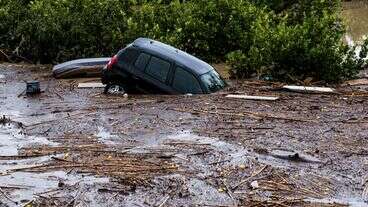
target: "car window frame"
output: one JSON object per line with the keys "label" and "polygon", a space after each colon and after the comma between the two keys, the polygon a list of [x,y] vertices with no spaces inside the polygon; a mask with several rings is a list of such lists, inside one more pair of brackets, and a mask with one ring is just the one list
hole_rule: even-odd
{"label": "car window frame", "polygon": [[194,77],[198,84],[201,90],[201,93],[199,94],[203,94],[205,91],[201,82],[200,79],[198,79],[197,75],[192,72],[186,67],[182,65],[176,64],[173,66],[172,79],[171,77],[171,82],[170,86],[176,91],[182,93],[182,92],[175,88],[174,85],[174,80],[177,68],[180,68]]}
{"label": "car window frame", "polygon": [[[153,54],[150,54],[150,58],[143,72],[144,72],[145,75],[147,75],[157,81],[159,81],[159,82],[168,86],[170,86],[170,77],[172,73],[172,69],[174,64],[169,60]],[[147,72],[147,69],[153,57],[157,58],[161,60],[169,63],[170,64],[168,74],[167,72],[167,76],[165,82],[164,82],[161,80],[160,80],[156,77]],[[149,54],[148,52],[147,54]]]}

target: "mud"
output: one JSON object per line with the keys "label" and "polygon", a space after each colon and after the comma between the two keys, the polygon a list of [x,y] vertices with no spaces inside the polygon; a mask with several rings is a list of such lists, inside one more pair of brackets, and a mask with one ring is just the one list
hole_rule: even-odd
{"label": "mud", "polygon": [[[53,79],[49,68],[27,65],[4,65],[0,66],[0,77],[4,76],[0,92],[0,116],[5,115],[8,121],[0,126],[0,206],[217,206],[367,206],[367,139],[368,134],[367,91],[352,87],[337,87],[338,94],[301,94],[274,90],[281,84],[255,81],[232,82],[232,86],[218,94],[198,96],[169,96],[131,95],[127,98],[102,94],[102,89],[77,89],[78,82],[92,81],[89,79],[63,80]],[[246,93],[250,95],[280,96],[280,100],[274,102],[228,99],[224,97],[229,93]],[[28,80],[40,80],[42,93],[36,96],[27,96],[22,93]]]}

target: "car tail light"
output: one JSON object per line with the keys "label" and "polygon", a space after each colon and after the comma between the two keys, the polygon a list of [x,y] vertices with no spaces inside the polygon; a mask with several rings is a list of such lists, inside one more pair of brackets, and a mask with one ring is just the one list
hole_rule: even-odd
{"label": "car tail light", "polygon": [[117,55],[113,56],[110,60],[107,65],[107,69],[110,69],[108,70],[112,69],[113,65],[115,65],[118,61]]}

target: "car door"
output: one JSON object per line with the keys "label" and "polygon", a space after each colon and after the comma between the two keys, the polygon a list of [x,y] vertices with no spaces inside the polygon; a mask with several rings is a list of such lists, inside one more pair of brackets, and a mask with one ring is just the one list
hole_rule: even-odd
{"label": "car door", "polygon": [[171,94],[175,92],[169,85],[169,75],[171,72],[172,62],[164,59],[160,57],[142,51],[138,56],[133,65],[134,69],[134,73],[137,79],[139,79],[140,84],[137,86],[147,91],[154,93],[167,93]]}

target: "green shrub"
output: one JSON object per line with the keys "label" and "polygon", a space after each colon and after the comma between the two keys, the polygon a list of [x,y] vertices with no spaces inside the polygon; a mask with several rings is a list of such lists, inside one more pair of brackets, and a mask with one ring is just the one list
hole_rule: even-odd
{"label": "green shrub", "polygon": [[353,76],[365,64],[363,58],[355,57],[354,49],[343,44],[342,37],[346,31],[339,17],[340,0],[295,0],[291,1],[281,0],[126,0],[32,0],[0,0],[0,46],[36,62],[47,63],[54,63],[76,58],[100,56],[110,56],[138,37],[148,37],[171,44],[208,61],[227,61],[232,68],[231,72],[234,77],[248,77],[254,74],[271,76],[277,79],[286,79],[291,76],[300,79],[310,76],[329,81],[338,81]]}
{"label": "green shrub", "polygon": [[[6,15],[10,20],[4,25],[10,25],[11,20],[16,23],[13,28],[7,28],[14,42],[4,41],[8,42],[7,47],[14,49],[19,45],[19,53],[27,58],[44,63],[48,63],[52,61],[63,61],[71,58],[110,55],[120,49],[127,40],[124,34],[126,27],[126,21],[131,3],[127,1],[103,0],[80,0],[76,1],[68,0],[57,0],[53,1],[35,0],[23,5],[24,9],[12,8],[13,3],[3,6],[10,11],[14,10],[20,12],[23,19],[14,21],[15,17],[10,13]],[[10,38],[5,29],[0,35],[1,39]]]}
{"label": "green shrub", "polygon": [[[303,79],[307,77],[312,77],[332,82],[340,81],[352,77],[361,69],[364,64],[363,58],[367,55],[363,53],[358,58],[355,54],[356,48],[351,48],[343,43],[342,40],[345,31],[341,21],[338,15],[337,10],[333,13],[329,4],[314,6],[319,2],[325,1],[310,1],[310,7],[305,7],[306,2],[300,1],[304,7],[300,7],[307,10],[301,12],[299,7],[299,12],[304,13],[303,21],[300,21],[300,17],[293,16],[292,18],[287,14],[280,11],[274,12],[271,10],[272,15],[268,15],[272,19],[262,24],[255,24],[253,28],[254,32],[252,48],[240,46],[239,49],[227,55],[227,61],[232,67],[232,75],[236,77],[248,77],[254,73],[261,77],[265,75],[276,79],[287,80],[293,77],[292,79]],[[319,13],[315,15],[317,8]],[[366,48],[366,43],[362,46]]]}

